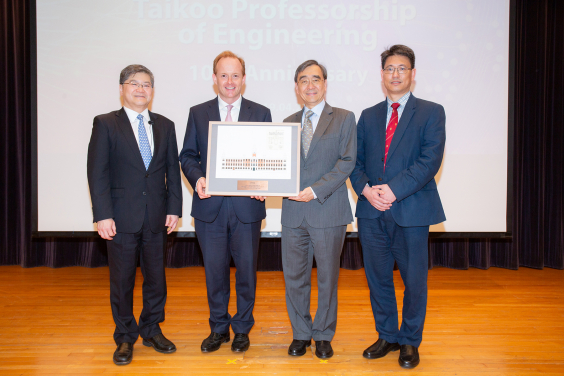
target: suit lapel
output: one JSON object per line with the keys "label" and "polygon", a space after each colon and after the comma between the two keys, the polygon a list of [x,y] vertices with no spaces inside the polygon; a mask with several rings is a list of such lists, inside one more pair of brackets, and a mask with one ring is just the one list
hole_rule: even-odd
{"label": "suit lapel", "polygon": [[158,116],[150,111],[149,116],[152,122],[153,122],[152,127],[153,134],[154,150],[150,165],[147,170],[151,169],[152,165],[154,165],[153,160],[154,162],[158,154],[163,136],[163,129],[159,125]]}
{"label": "suit lapel", "polygon": [[133,153],[134,157],[138,162],[136,162],[140,168],[145,169],[145,167],[138,144],[136,140],[135,135],[133,131],[131,123],[124,109],[123,108],[116,113],[118,126],[131,148]]}
{"label": "suit lapel", "polygon": [[252,109],[250,103],[244,98],[242,98],[240,111],[239,114],[238,120],[239,122],[246,121],[250,121],[252,114]]}
{"label": "suit lapel", "polygon": [[[393,136],[388,153],[387,160],[389,161],[397,147],[414,114],[416,106],[416,100],[412,93],[410,97],[402,114],[400,120],[396,129]],[[385,140],[385,134],[384,137]]]}
{"label": "suit lapel", "polygon": [[[303,125],[302,122],[304,108],[302,111],[300,111],[294,114],[294,117],[293,122],[296,123],[300,123],[300,127],[301,129]],[[300,156],[303,161],[305,161],[305,156],[304,158],[305,153],[303,147],[303,141],[301,138],[301,133],[300,136]]]}
{"label": "suit lapel", "polygon": [[333,118],[332,112],[332,107],[326,102],[318,122],[309,148],[308,155],[310,155],[319,141],[321,137],[327,129]]}
{"label": "suit lapel", "polygon": [[380,104],[376,109],[376,114],[377,136],[377,140],[379,140],[378,148],[381,152],[382,158],[385,153],[386,130],[387,124],[386,124],[388,105],[386,100]]}
{"label": "suit lapel", "polygon": [[219,103],[217,97],[216,98],[208,102],[208,106],[207,113],[208,113],[209,121],[221,121],[221,117],[219,111]]}

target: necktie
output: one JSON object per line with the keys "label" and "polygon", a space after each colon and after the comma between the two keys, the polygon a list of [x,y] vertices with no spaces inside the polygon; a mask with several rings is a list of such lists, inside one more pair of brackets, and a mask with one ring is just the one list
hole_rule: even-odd
{"label": "necktie", "polygon": [[307,156],[313,135],[313,130],[312,123],[310,118],[314,114],[312,110],[308,110],[305,115],[304,126],[303,124],[302,135],[302,143],[304,151],[305,157],[307,157]]}
{"label": "necktie", "polygon": [[146,131],[143,120],[143,116],[140,114],[136,117],[139,121],[138,127],[139,145],[140,150],[143,161],[147,171],[152,158],[151,149]]}
{"label": "necktie", "polygon": [[233,107],[233,105],[227,105],[227,115],[225,121],[227,122],[231,122],[233,121],[231,115],[231,110]]}
{"label": "necktie", "polygon": [[393,103],[391,106],[393,110],[390,120],[387,127],[386,134],[385,150],[384,165],[384,172],[385,170],[386,162],[388,153],[393,137],[395,131],[398,123],[398,118],[399,118],[397,109],[399,108],[400,104],[398,103]]}

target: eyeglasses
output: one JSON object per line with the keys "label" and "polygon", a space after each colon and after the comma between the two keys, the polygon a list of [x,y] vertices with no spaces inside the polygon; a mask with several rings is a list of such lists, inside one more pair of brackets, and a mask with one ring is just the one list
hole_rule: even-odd
{"label": "eyeglasses", "polygon": [[135,89],[141,88],[145,90],[151,89],[152,87],[152,85],[148,83],[141,83],[134,81],[130,81],[132,82],[128,82],[122,83],[122,85],[127,84],[131,85]]}
{"label": "eyeglasses", "polygon": [[399,75],[403,75],[407,73],[408,71],[412,70],[411,68],[401,67],[388,67],[383,69],[384,74],[392,75],[397,69]]}
{"label": "eyeglasses", "polygon": [[310,83],[310,81],[312,85],[317,86],[321,84],[324,80],[320,78],[314,78],[310,80],[304,78],[299,81],[299,84],[304,87],[309,85]]}

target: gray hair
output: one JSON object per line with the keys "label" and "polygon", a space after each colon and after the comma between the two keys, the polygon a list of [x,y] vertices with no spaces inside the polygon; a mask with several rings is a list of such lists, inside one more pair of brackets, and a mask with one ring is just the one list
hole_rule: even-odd
{"label": "gray hair", "polygon": [[122,84],[128,79],[132,76],[138,73],[145,73],[149,75],[150,76],[151,84],[154,88],[154,78],[153,74],[149,69],[142,65],[136,64],[131,64],[133,65],[129,65],[122,70],[120,74],[120,85]]}
{"label": "gray hair", "polygon": [[298,74],[302,72],[309,67],[314,65],[318,66],[321,70],[325,81],[327,78],[327,71],[325,67],[317,62],[316,60],[307,60],[299,66],[296,70],[294,80],[297,84],[298,80]]}

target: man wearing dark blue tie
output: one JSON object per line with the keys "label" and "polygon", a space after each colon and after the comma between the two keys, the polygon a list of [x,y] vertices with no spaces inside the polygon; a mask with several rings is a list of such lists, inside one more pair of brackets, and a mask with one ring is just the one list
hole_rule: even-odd
{"label": "man wearing dark blue tie", "polygon": [[[266,215],[264,197],[244,197],[212,196],[205,194],[208,145],[209,121],[242,122],[272,122],[271,114],[268,108],[242,97],[241,91],[245,83],[245,61],[230,51],[224,51],[215,58],[213,65],[213,81],[217,86],[219,95],[211,100],[195,106],[190,109],[183,148],[180,154],[180,159],[183,172],[194,191],[191,214],[194,218],[196,232],[203,255],[206,279],[207,294],[210,311],[209,321],[211,333],[202,343],[200,351],[208,353],[218,350],[223,342],[230,342],[230,326],[233,330],[235,335],[231,348],[235,352],[245,352],[250,346],[249,333],[254,323],[253,312],[255,300],[257,262],[261,223]],[[236,280],[237,312],[233,317],[228,313],[228,305],[230,297],[230,261],[232,256],[237,270],[235,276]]]}
{"label": "man wearing dark blue tie", "polygon": [[[171,353],[177,351],[175,345],[163,336],[159,324],[165,317],[164,310],[167,294],[164,264],[164,253],[167,233],[171,233],[177,225],[182,209],[181,180],[177,156],[177,144],[174,123],[163,116],[147,110],[153,96],[154,78],[150,70],[141,65],[131,65],[121,70],[119,88],[123,103],[122,109],[95,117],[88,152],[87,172],[94,218],[100,236],[107,240],[108,257],[110,273],[110,298],[112,313],[116,326],[114,337],[117,347],[112,360],[118,365],[128,364],[132,361],[133,345],[140,335],[143,339],[143,344],[163,353]],[[133,294],[138,258],[143,275],[143,308],[138,325],[133,314]]]}
{"label": "man wearing dark blue tie", "polygon": [[[445,113],[442,105],[416,98],[409,90],[416,75],[414,50],[402,45],[394,45],[381,54],[382,69],[381,76],[387,92],[386,100],[362,112],[357,127],[358,150],[355,169],[351,176],[351,183],[358,196],[356,215],[373,312],[379,337],[378,341],[364,351],[363,356],[369,359],[381,358],[391,351],[400,350],[399,365],[405,368],[414,368],[420,363],[418,348],[421,342],[427,303],[428,239],[429,226],[446,220],[434,178],[441,166],[445,143]],[[401,327],[398,329],[398,314],[393,279],[394,262],[398,265],[405,286]]]}

